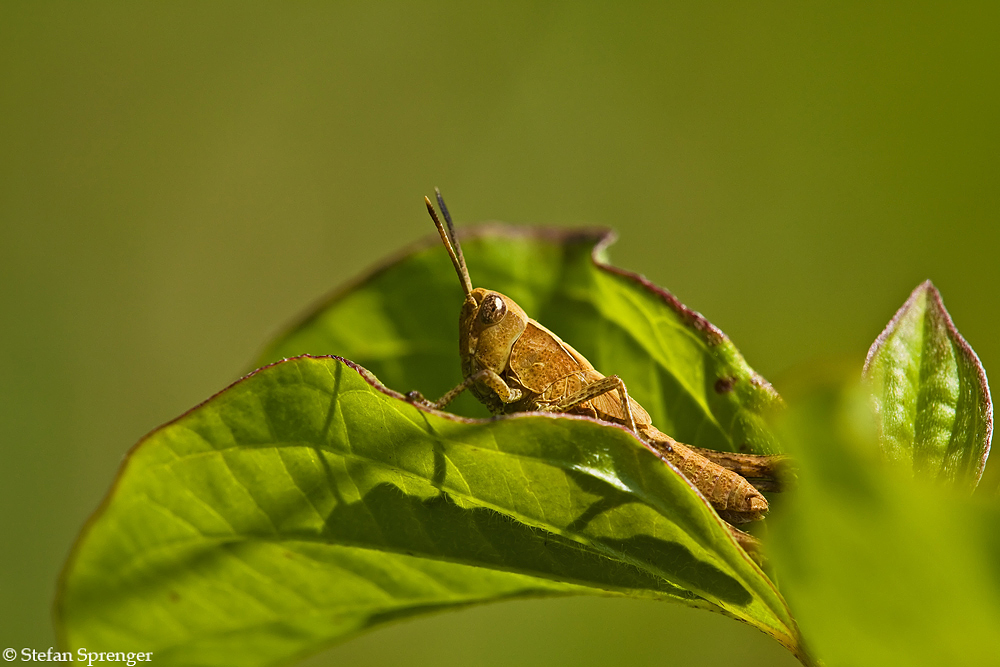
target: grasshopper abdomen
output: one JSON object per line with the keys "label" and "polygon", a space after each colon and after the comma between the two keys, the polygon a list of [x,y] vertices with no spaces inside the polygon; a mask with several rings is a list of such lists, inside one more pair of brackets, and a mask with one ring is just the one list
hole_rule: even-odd
{"label": "grasshopper abdomen", "polygon": [[687,446],[674,440],[651,425],[640,427],[640,435],[651,447],[674,465],[693,485],[697,487],[718,512],[730,523],[745,523],[761,519],[768,510],[767,500],[747,479],[695,452]]}

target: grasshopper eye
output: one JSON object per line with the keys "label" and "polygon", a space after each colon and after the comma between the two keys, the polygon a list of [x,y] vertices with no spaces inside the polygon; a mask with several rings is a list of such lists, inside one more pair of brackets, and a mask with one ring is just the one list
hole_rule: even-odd
{"label": "grasshopper eye", "polygon": [[486,325],[494,325],[499,323],[506,315],[507,309],[505,302],[501,297],[495,294],[489,294],[483,301],[480,307],[478,316],[481,322]]}

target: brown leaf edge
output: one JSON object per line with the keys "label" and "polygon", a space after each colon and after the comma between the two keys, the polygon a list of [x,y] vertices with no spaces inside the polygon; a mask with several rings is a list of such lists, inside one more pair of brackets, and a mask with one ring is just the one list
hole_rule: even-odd
{"label": "brown leaf edge", "polygon": [[993,429],[993,406],[990,389],[984,367],[975,351],[959,332],[944,304],[941,295],[930,279],[927,279],[913,290],[905,302],[896,312],[885,328],[870,346],[862,372],[862,378],[867,378],[875,357],[886,341],[897,329],[900,321],[905,314],[925,292],[930,298],[929,306],[934,308],[943,319],[949,335],[963,357],[975,367],[981,389],[986,399],[986,431],[985,435],[986,443],[983,454],[976,469],[975,484],[973,488],[979,484],[991,449]]}
{"label": "brown leaf edge", "polygon": [[711,610],[747,624],[770,636],[789,651],[805,666],[817,665],[806,651],[800,632],[781,593],[757,564],[739,545],[701,492],[688,482],[675,466],[625,427],[585,416],[534,412],[528,412],[483,419],[468,418],[437,410],[409,401],[404,395],[381,384],[371,372],[353,361],[334,355],[312,355],[305,354],[273,362],[250,372],[178,416],[153,429],[132,446],[123,457],[112,483],[99,505],[86,521],[71,548],[66,561],[58,577],[52,611],[57,644],[68,651],[68,644],[60,603],[64,596],[68,577],[78,556],[79,550],[95,524],[110,504],[134,454],[145,442],[162,429],[179,421],[259,373],[275,366],[303,359],[331,359],[341,362],[358,373],[371,386],[382,393],[424,411],[455,422],[470,424],[487,424],[500,419],[544,418],[551,419],[570,419],[594,422],[608,428],[616,428],[624,431],[663,462],[689,486],[704,505],[711,510],[711,514],[744,559],[764,580],[789,612],[791,635],[768,632],[714,605]]}

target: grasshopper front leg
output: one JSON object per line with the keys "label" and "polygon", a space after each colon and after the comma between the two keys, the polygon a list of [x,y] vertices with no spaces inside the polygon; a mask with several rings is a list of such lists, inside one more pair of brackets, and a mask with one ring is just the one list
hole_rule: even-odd
{"label": "grasshopper front leg", "polygon": [[494,391],[503,403],[507,404],[515,402],[522,397],[522,391],[516,388],[509,387],[499,375],[490,369],[484,369],[467,377],[464,381],[448,392],[437,401],[427,401],[419,391],[411,391],[406,394],[407,399],[438,410],[442,409],[449,404],[460,394],[474,384],[478,383]]}

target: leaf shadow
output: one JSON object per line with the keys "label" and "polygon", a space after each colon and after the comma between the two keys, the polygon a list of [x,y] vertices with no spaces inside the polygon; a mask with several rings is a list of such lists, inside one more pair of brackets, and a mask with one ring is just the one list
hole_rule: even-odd
{"label": "leaf shadow", "polygon": [[[592,546],[520,521],[508,515],[483,507],[463,507],[445,492],[428,497],[410,495],[394,483],[382,482],[373,487],[357,502],[337,505],[327,518],[322,537],[331,542],[369,547],[403,554],[502,570],[610,589],[643,589],[693,599],[703,596],[739,606],[750,604],[752,597],[739,581],[707,562],[697,559],[686,546],[648,535],[633,535],[623,539],[598,538]],[[625,504],[621,498],[606,498],[593,503],[573,524],[584,525],[589,519],[610,508]]]}

